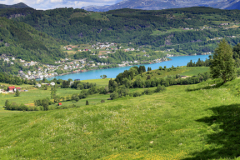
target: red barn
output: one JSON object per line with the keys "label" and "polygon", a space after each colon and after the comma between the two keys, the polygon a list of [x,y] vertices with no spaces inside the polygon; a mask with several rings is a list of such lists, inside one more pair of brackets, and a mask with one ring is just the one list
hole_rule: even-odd
{"label": "red barn", "polygon": [[13,92],[15,88],[15,86],[9,86],[8,89],[9,92]]}
{"label": "red barn", "polygon": [[58,106],[61,106],[62,104],[63,103],[58,103]]}

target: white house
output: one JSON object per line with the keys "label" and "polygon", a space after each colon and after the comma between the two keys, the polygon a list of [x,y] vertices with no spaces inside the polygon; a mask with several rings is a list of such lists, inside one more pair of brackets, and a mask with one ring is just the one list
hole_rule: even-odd
{"label": "white house", "polygon": [[41,84],[37,84],[36,87],[40,88],[41,86]]}
{"label": "white house", "polygon": [[51,86],[55,86],[55,82],[51,82],[50,84]]}
{"label": "white house", "polygon": [[9,58],[4,58],[4,63],[5,61],[9,62]]}

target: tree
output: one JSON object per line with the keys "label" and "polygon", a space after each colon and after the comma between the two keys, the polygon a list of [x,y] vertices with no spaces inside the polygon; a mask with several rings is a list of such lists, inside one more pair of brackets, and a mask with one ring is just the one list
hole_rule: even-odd
{"label": "tree", "polygon": [[56,87],[54,85],[51,89],[51,97],[53,100],[56,96]]}
{"label": "tree", "polygon": [[17,97],[21,96],[20,95],[20,94],[19,90],[16,90],[15,95]]}
{"label": "tree", "polygon": [[219,77],[223,79],[224,83],[229,80],[233,80],[235,77],[235,62],[233,58],[233,52],[231,47],[226,40],[222,40],[219,44],[217,48],[216,48],[212,59],[211,60],[211,64],[210,68],[211,76],[214,78],[219,78]]}
{"label": "tree", "polygon": [[7,101],[6,99],[5,103],[5,107],[8,111],[11,107],[11,104],[8,99]]}
{"label": "tree", "polygon": [[42,100],[42,105],[44,109],[44,111],[47,111],[49,108],[49,99],[47,98]]}
{"label": "tree", "polygon": [[107,75],[101,75],[100,77],[103,79],[107,78]]}
{"label": "tree", "polygon": [[86,101],[86,105],[89,105],[89,103],[87,99]]}

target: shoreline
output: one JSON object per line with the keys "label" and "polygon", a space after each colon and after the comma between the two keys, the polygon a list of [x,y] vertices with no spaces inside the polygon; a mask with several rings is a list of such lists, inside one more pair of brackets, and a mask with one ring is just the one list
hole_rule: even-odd
{"label": "shoreline", "polygon": [[67,75],[72,74],[80,73],[87,72],[95,70],[109,69],[114,68],[119,68],[132,66],[136,66],[150,64],[162,63],[163,62],[171,61],[173,60],[169,58],[169,59],[165,61],[158,62],[152,63],[154,62],[150,63],[152,62],[148,63],[143,63],[134,65],[122,66],[108,68],[94,69],[86,70],[82,72],[83,71],[77,71],[73,72],[73,71],[66,73],[60,74],[56,76],[50,76],[45,79],[55,78],[53,77],[55,77]]}
{"label": "shoreline", "polygon": [[[45,78],[49,80],[51,79],[51,80],[57,77],[61,76],[74,74],[86,72],[97,70],[102,70],[114,68],[120,68],[125,67],[138,66],[142,65],[153,64],[165,62],[172,61],[171,57],[178,57],[193,56],[205,56],[210,55],[209,54],[205,55],[179,55],[175,56],[173,55],[169,57],[165,57],[168,58],[166,61],[153,62],[143,63],[132,65],[125,66],[121,66],[106,68],[99,68],[101,69],[97,68],[88,70],[80,71],[73,71],[65,73],[60,74],[56,76],[51,76]],[[62,78],[57,78],[60,79]],[[36,79],[39,80],[41,79]]]}

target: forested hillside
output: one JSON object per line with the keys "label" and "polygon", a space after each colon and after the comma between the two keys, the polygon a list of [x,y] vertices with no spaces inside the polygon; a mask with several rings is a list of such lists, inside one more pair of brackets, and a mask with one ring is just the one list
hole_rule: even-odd
{"label": "forested hillside", "polygon": [[0,8],[30,8],[30,7],[23,3],[16,3],[18,4],[10,5],[0,4]]}
{"label": "forested hillside", "polygon": [[32,27],[31,26],[24,23],[6,19],[7,18],[0,18],[0,55],[5,54],[9,56],[14,56],[14,57],[23,59],[27,61],[33,60],[45,63],[54,63],[54,60],[58,60],[65,57],[64,53],[60,50],[60,44],[64,43],[62,42],[64,41],[57,41],[53,38],[47,35],[47,34],[36,30]]}
{"label": "forested hillside", "polygon": [[231,36],[240,35],[239,22],[240,11],[236,10],[224,10],[202,7],[194,7],[190,8],[149,11],[126,9],[114,10],[100,13],[90,12],[80,9],[65,8],[43,11],[39,11],[33,10],[23,11],[19,9],[13,11],[8,9],[2,10],[1,15],[9,18],[18,13],[24,15],[15,19],[29,24],[38,30],[42,31],[56,38],[62,39],[74,43],[93,43],[97,41],[106,41],[120,43],[131,43],[140,46],[149,45],[157,49],[162,49],[173,48],[178,52],[185,54],[198,53],[213,51],[217,44],[218,40],[210,40],[219,37],[225,37],[231,44],[235,45],[240,41],[240,37],[228,38]]}
{"label": "forested hillside", "polygon": [[193,8],[173,9],[153,11],[148,11],[129,9],[114,10],[106,12],[88,12],[82,9],[64,8],[42,11],[31,9],[0,9],[0,16],[13,19],[17,21],[25,22],[40,31],[44,32],[53,37],[67,41],[73,44],[77,44],[88,43],[93,44],[97,41],[103,42],[130,43],[136,46],[150,46],[152,49],[159,50],[173,49],[180,54],[200,54],[204,52],[213,52],[216,47],[220,39],[224,38],[233,45],[235,45],[240,42],[239,18],[240,14],[240,10],[225,10],[203,7],[191,7]]}

